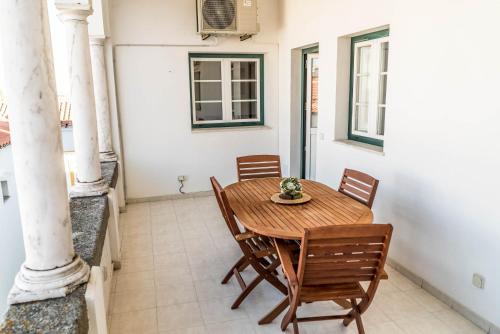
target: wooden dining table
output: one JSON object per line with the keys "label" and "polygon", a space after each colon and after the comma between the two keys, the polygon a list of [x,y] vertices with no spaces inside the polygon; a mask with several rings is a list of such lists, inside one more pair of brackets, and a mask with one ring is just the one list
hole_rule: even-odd
{"label": "wooden dining table", "polygon": [[[370,208],[343,194],[321,183],[309,180],[301,180],[303,191],[312,197],[309,202],[295,205],[278,204],[271,201],[271,196],[280,191],[280,178],[262,178],[240,182],[229,185],[225,189],[230,205],[236,217],[245,228],[260,235],[281,239],[300,240],[305,229],[323,226],[358,224],[371,224],[373,220],[373,214]],[[269,323],[281,313],[288,305],[288,296],[279,305],[260,320],[259,324]],[[340,305],[344,306],[343,301],[335,301]]]}

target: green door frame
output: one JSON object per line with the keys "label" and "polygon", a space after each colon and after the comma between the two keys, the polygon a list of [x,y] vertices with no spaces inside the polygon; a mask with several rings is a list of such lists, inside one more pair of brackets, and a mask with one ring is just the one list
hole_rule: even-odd
{"label": "green door frame", "polygon": [[301,129],[300,136],[301,134],[300,145],[301,145],[300,150],[300,168],[301,178],[305,178],[305,161],[306,157],[305,150],[305,138],[307,129],[306,128],[306,106],[305,106],[307,95],[307,77],[306,79],[307,71],[307,54],[319,53],[319,45],[311,47],[302,49],[301,74],[301,112]]}

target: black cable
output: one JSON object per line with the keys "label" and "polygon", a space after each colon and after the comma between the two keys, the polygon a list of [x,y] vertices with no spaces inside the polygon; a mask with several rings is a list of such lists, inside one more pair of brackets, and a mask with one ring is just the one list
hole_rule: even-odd
{"label": "black cable", "polygon": [[184,185],[182,180],[179,180],[179,181],[181,185],[179,189],[179,191],[181,194],[185,194],[186,193],[182,190],[184,186]]}

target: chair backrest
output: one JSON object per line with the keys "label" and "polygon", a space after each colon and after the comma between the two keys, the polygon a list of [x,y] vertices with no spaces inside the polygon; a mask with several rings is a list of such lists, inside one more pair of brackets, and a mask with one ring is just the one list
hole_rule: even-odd
{"label": "chair backrest", "polygon": [[303,235],[298,270],[298,280],[302,286],[322,285],[327,284],[350,283],[365,281],[370,281],[377,284],[381,277],[385,263],[393,230],[392,225],[388,224],[371,224],[369,225],[329,226],[310,229],[306,229]]}
{"label": "chair backrest", "polygon": [[346,195],[371,208],[375,197],[379,182],[380,181],[369,175],[355,170],[349,169],[345,169],[341,181],[338,191]]}
{"label": "chair backrest", "polygon": [[237,160],[238,180],[243,181],[252,179],[272,177],[281,177],[281,172],[280,155],[252,155],[248,156],[238,157]]}
{"label": "chair backrest", "polygon": [[215,195],[217,201],[222,214],[227,225],[233,237],[241,233],[241,232],[235,220],[233,212],[229,204],[226,193],[220,184],[213,175],[210,179]]}

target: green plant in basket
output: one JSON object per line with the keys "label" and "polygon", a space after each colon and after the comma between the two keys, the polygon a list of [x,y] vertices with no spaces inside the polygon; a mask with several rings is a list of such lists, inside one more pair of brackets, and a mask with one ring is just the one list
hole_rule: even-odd
{"label": "green plant in basket", "polygon": [[280,198],[288,200],[293,200],[302,198],[302,185],[299,180],[298,178],[292,177],[286,177],[288,178],[283,178],[280,183],[281,194],[279,196]]}

